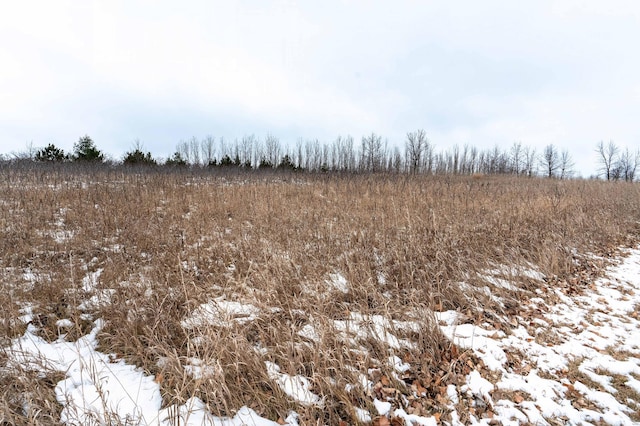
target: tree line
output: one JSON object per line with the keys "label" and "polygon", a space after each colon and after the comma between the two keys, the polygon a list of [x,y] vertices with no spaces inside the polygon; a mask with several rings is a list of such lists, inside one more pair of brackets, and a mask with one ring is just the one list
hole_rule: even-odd
{"label": "tree line", "polygon": [[[338,137],[332,142],[324,143],[316,139],[299,140],[292,146],[283,144],[276,136],[269,134],[261,140],[254,135],[246,135],[231,142],[209,136],[199,139],[195,137],[179,142],[173,155],[164,160],[154,158],[150,151],[145,152],[140,141],[136,141],[131,149],[116,163],[127,165],[229,168],[240,168],[245,170],[270,169],[304,172],[393,173],[424,174],[507,174],[530,177],[537,176],[564,179],[573,177],[575,164],[569,151],[549,144],[539,152],[534,148],[517,142],[506,148],[496,146],[489,149],[482,149],[469,145],[437,150],[422,128],[406,134],[403,148],[396,146],[391,147],[386,139],[375,133],[364,136],[357,143],[352,136]],[[599,164],[599,175],[606,180],[634,181],[640,160],[640,150],[633,151],[620,147],[611,141],[606,144],[601,141],[595,147]],[[14,154],[14,158],[24,158],[39,162],[89,162],[100,163],[110,161],[89,136],[85,134],[76,142],[71,153],[66,153],[52,143],[40,149],[30,149],[28,153]]]}

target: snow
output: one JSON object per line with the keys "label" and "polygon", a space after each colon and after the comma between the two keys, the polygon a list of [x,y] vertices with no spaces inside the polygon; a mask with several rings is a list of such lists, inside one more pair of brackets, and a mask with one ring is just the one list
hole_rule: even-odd
{"label": "snow", "polygon": [[[240,408],[234,417],[230,418],[226,417],[218,417],[212,416],[204,403],[198,397],[192,397],[185,404],[177,408],[167,409],[161,411],[159,417],[160,424],[167,425],[176,425],[174,424],[194,426],[200,425],[223,426],[280,426],[277,422],[270,421],[261,417],[253,410],[245,406]],[[285,420],[288,424],[293,426],[297,424],[295,415],[290,415]]]}
{"label": "snow", "polygon": [[463,386],[462,390],[464,391],[467,389],[474,395],[488,401],[491,399],[490,393],[494,390],[495,386],[490,382],[481,376],[477,370],[473,370],[467,377],[466,384],[466,389]]}
{"label": "snow", "polygon": [[[462,398],[473,397],[478,405],[486,404],[492,411],[492,419],[471,417],[472,424],[575,424],[633,425],[632,414],[637,412],[640,401],[623,400],[618,396],[621,382],[632,391],[640,392],[640,321],[636,310],[640,303],[640,252],[632,249],[581,295],[566,296],[559,288],[547,288],[559,302],[548,306],[542,296],[523,301],[522,311],[537,312],[535,318],[517,316],[515,326],[507,333],[488,324],[466,324],[463,316],[456,311],[436,312],[435,316],[443,333],[462,350],[470,351],[482,361],[466,377],[463,386],[448,385],[444,391],[449,402],[450,425],[460,425],[462,416],[456,410]],[[7,366],[44,372],[59,371],[66,377],[55,386],[56,399],[62,406],[61,421],[66,424],[108,424],[111,419],[123,424],[156,425],[246,425],[273,426],[279,424],[261,417],[249,407],[240,407],[232,417],[215,417],[202,400],[193,396],[183,404],[163,407],[160,387],[154,377],[112,355],[97,351],[97,336],[103,326],[103,319],[96,320],[90,333],[70,343],[62,336],[52,343],[38,337],[36,328],[31,322],[35,308],[26,304],[20,311],[20,320],[29,325],[23,335],[13,339],[5,349],[8,359]],[[346,319],[333,321],[333,327],[341,339],[364,351],[361,340],[375,339],[386,344],[390,351],[381,362],[400,374],[411,370],[411,366],[395,354],[401,349],[411,347],[411,342],[398,337],[398,332],[420,329],[416,322],[392,320],[384,316],[350,312]],[[259,317],[261,309],[251,303],[219,297],[201,305],[183,319],[182,324],[187,329],[210,325],[225,327],[232,323],[243,324]],[[324,400],[314,387],[312,378],[284,373],[276,362],[264,361],[268,377],[294,402],[303,406],[323,407]],[[406,425],[439,425],[435,417],[410,415],[402,402],[379,399],[372,396],[371,405],[379,415],[402,418]],[[185,373],[194,379],[214,379],[224,373],[212,353],[207,359],[192,357],[183,359]],[[83,289],[92,296],[101,293],[97,288],[102,270],[98,269],[83,278]],[[311,341],[318,340],[320,334],[311,317],[296,333]],[[365,374],[359,374],[360,383],[346,386],[347,391],[359,385],[370,395],[373,384]],[[340,274],[333,274],[327,283],[339,292],[347,282]],[[360,422],[370,422],[373,414],[364,408],[351,407]],[[540,276],[532,266],[518,271],[532,280]],[[60,328],[73,327],[71,319],[59,319],[55,325]],[[284,421],[297,426],[297,415],[292,411]],[[34,279],[32,272],[26,271],[24,279]],[[506,287],[506,282],[494,281],[495,286]],[[501,268],[501,280],[508,275]]]}
{"label": "snow", "polygon": [[[30,325],[24,335],[14,340],[8,352],[13,355],[10,362],[25,368],[43,372],[53,370],[65,373],[66,378],[58,383],[55,390],[57,400],[63,407],[60,419],[62,423],[74,425],[104,425],[107,418],[115,418],[122,424],[155,425],[167,426],[176,424],[187,425],[239,425],[274,426],[279,424],[263,418],[247,407],[241,407],[233,418],[222,418],[211,415],[205,404],[197,398],[191,398],[185,404],[161,409],[162,401],[159,384],[149,375],[121,360],[114,360],[108,355],[95,350],[97,343],[96,336],[104,324],[97,319],[91,332],[74,342],[58,341],[49,343],[34,334],[35,328]],[[203,365],[202,361],[194,358],[190,360],[193,375],[201,376],[211,374],[210,367]],[[294,414],[286,418],[290,425],[297,425]]]}
{"label": "snow", "polygon": [[349,287],[347,279],[339,273],[333,273],[335,274],[330,274],[329,278],[326,282],[330,287],[346,295],[349,291]]}
{"label": "snow", "polygon": [[377,411],[380,415],[386,415],[390,412],[392,408],[392,404],[389,402],[383,401],[377,400],[379,399],[374,399],[373,403]]}
{"label": "snow", "polygon": [[[470,349],[482,360],[488,369],[500,372],[502,377],[494,384],[481,377],[478,370],[472,371],[467,378],[467,387],[475,395],[480,396],[494,407],[494,422],[548,424],[545,419],[565,419],[570,424],[585,424],[592,422],[626,425],[634,424],[629,415],[637,410],[637,405],[628,406],[621,403],[613,396],[618,392],[612,384],[612,375],[623,376],[629,388],[637,389],[638,381],[633,375],[640,375],[640,322],[633,313],[640,300],[640,250],[634,250],[608,273],[608,277],[600,279],[582,295],[570,297],[555,289],[556,295],[560,301],[536,322],[535,334],[549,331],[556,332],[557,343],[536,343],[536,338],[522,325],[515,328],[509,336],[470,324],[457,324],[452,320],[456,315],[455,311],[438,314],[442,332],[462,348]],[[580,371],[604,390],[594,389],[578,381],[571,383],[566,379],[544,378],[549,375],[560,377],[566,376],[571,361],[577,364]],[[525,373],[515,373],[506,365],[508,352],[525,354],[525,361],[531,368]],[[528,399],[519,403],[503,400],[494,402],[490,395],[494,389],[522,392]],[[599,410],[574,405],[568,394],[570,388]],[[531,309],[536,307],[543,301],[536,299],[531,301]],[[609,351],[620,353],[618,357],[610,356]],[[454,399],[454,390],[449,390],[450,399]]]}
{"label": "snow", "polygon": [[307,378],[299,375],[293,376],[280,372],[280,368],[277,364],[267,361],[265,363],[270,378],[277,383],[280,388],[291,398],[304,405],[322,405],[322,398],[310,391],[311,384]]}
{"label": "snow", "polygon": [[231,321],[242,324],[256,319],[260,312],[259,308],[251,304],[225,300],[224,297],[219,297],[207,303],[200,305],[189,317],[182,321],[182,326],[186,329],[209,325],[214,325],[222,327],[228,327]]}
{"label": "snow", "polygon": [[507,358],[502,346],[496,338],[505,336],[503,332],[489,331],[477,326],[470,324],[463,324],[461,325],[453,325],[441,327],[443,333],[461,348],[474,350],[475,354],[491,369],[495,370],[500,368],[506,362]]}
{"label": "snow", "polygon": [[366,423],[371,421],[372,420],[371,415],[367,410],[362,409],[358,407],[354,407],[355,412],[357,419],[361,422]]}
{"label": "snow", "polygon": [[333,320],[334,327],[340,336],[347,340],[354,346],[358,346],[358,340],[364,340],[371,338],[384,342],[392,349],[400,349],[403,347],[411,347],[412,343],[404,339],[400,339],[394,334],[394,330],[419,330],[419,325],[414,322],[391,320],[381,315],[366,315],[356,312],[351,312],[349,318],[345,320]]}

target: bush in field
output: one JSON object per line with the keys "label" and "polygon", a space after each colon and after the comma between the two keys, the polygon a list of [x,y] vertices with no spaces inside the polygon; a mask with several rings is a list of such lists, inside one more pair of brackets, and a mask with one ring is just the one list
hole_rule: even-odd
{"label": "bush in field", "polygon": [[295,170],[297,169],[295,165],[288,154],[285,154],[282,159],[280,163],[277,167],[280,170]]}
{"label": "bush in field", "polygon": [[127,152],[122,162],[126,165],[155,165],[157,164],[156,160],[152,158],[151,152],[144,153],[141,149],[137,148],[135,150]]}
{"label": "bush in field", "polygon": [[104,159],[104,155],[96,146],[93,140],[87,135],[85,135],[78,140],[74,145],[74,153],[73,158],[77,161],[81,161],[102,162]]}
{"label": "bush in field", "polygon": [[188,164],[187,163],[179,152],[175,152],[172,157],[167,158],[166,162],[165,160],[165,165],[168,166],[185,166]]}
{"label": "bush in field", "polygon": [[63,150],[57,147],[52,143],[47,146],[38,150],[35,155],[35,160],[43,162],[60,162],[68,159]]}
{"label": "bush in field", "polygon": [[272,162],[267,159],[268,158],[262,157],[260,160],[258,167],[260,169],[271,169],[274,167]]}

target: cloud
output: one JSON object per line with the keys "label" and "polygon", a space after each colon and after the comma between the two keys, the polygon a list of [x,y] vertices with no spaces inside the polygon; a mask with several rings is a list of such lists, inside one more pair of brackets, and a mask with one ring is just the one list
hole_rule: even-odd
{"label": "cloud", "polygon": [[640,39],[640,6],[631,1],[546,1],[524,4],[491,0],[484,2],[318,2],[237,0],[232,2],[190,1],[181,3],[142,1],[13,3],[0,17],[0,89],[4,102],[0,103],[1,152],[9,152],[30,139],[38,146],[55,141],[68,149],[79,136],[88,133],[118,156],[138,137],[154,152],[170,153],[180,139],[209,134],[231,138],[270,132],[291,143],[299,137],[327,140],[349,133],[357,137],[374,130],[394,144],[402,144],[405,132],[424,127],[439,147],[468,143],[482,147],[521,141],[541,148],[550,143],[569,148],[577,156],[602,139],[632,144],[640,137],[635,123],[640,103],[640,58],[635,53],[635,40]]}

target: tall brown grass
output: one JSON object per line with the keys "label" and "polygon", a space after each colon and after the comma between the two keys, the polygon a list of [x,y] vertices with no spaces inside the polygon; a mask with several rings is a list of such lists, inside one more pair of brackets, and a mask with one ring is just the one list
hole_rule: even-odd
{"label": "tall brown grass", "polygon": [[[374,381],[373,373],[393,377],[385,360],[394,353],[413,366],[405,380],[391,379],[393,387],[409,395],[411,383],[420,383],[433,400],[438,386],[462,380],[461,354],[439,333],[433,311],[458,310],[470,321],[504,323],[532,295],[541,284],[516,271],[534,265],[551,284],[581,286],[595,269],[587,253],[609,256],[619,247],[637,242],[640,213],[640,187],[635,184],[498,177],[414,176],[261,175],[217,176],[200,173],[140,173],[121,169],[77,171],[58,169],[29,170],[3,169],[0,195],[1,310],[0,339],[4,347],[25,329],[19,310],[29,303],[40,334],[51,341],[59,336],[56,320],[69,317],[75,325],[66,338],[77,338],[91,329],[91,319],[102,318],[107,322],[99,337],[100,350],[128,360],[158,378],[165,404],[182,403],[191,396],[199,396],[215,414],[230,414],[244,404],[275,420],[296,409],[303,424],[356,422],[352,406],[373,409],[371,391],[360,385],[362,375]],[[51,421],[60,409],[53,394],[55,373],[47,381],[35,373],[4,370],[0,373],[0,415],[2,421],[25,424]],[[412,347],[394,348],[370,336],[351,343],[335,330],[335,321],[348,319],[352,313],[381,316],[389,320],[412,321],[420,326],[410,330],[398,326],[394,335],[414,342]],[[219,297],[253,305],[261,311],[254,320],[184,327],[181,322],[202,304]],[[269,377],[263,361],[275,361],[285,373],[303,375],[311,380],[314,392],[325,399],[322,407],[295,404]],[[486,271],[503,265],[514,268],[507,278],[525,291],[493,288],[502,298],[501,304],[484,293]],[[184,368],[194,356],[217,368],[214,376],[195,379]],[[327,284],[335,273],[347,279],[348,289],[345,293]],[[83,276],[101,269],[96,287],[83,286]],[[297,333],[308,324],[319,334],[313,341]],[[426,404],[424,414],[447,411],[440,403]],[[93,304],[80,305],[94,295]],[[0,364],[8,359],[0,351]],[[31,414],[22,411],[28,402]]]}

